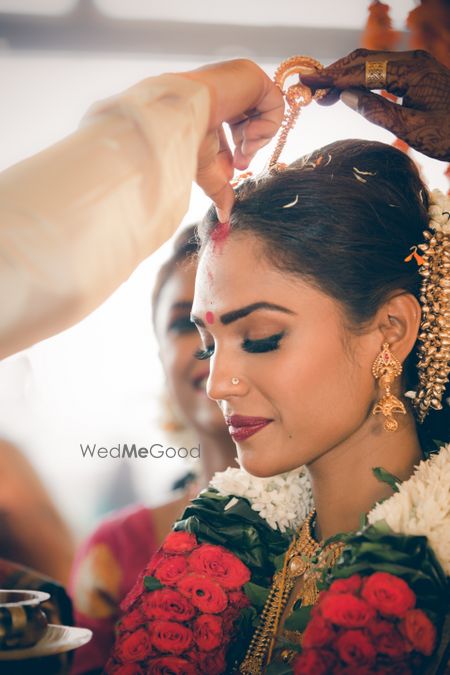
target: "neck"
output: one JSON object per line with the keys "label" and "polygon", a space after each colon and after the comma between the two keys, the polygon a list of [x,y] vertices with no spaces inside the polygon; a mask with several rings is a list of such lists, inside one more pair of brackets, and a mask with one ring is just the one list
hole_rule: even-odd
{"label": "neck", "polygon": [[200,441],[201,455],[201,473],[200,480],[202,486],[206,486],[214,474],[219,471],[223,471],[230,466],[237,467],[235,459],[237,455],[236,448],[226,428],[223,433],[209,433],[202,430],[197,433]]}
{"label": "neck", "polygon": [[381,467],[403,481],[409,478],[414,468],[423,458],[412,413],[408,412],[406,417],[401,420],[398,432],[388,432],[383,429],[383,422],[380,417],[370,417],[352,437],[327,452],[308,466],[312,484],[313,496],[317,514],[316,523],[316,537],[322,540],[341,532],[350,532],[359,528],[362,516],[372,509],[375,503],[393,494],[392,489],[385,483],[378,481],[371,470],[376,467]]}

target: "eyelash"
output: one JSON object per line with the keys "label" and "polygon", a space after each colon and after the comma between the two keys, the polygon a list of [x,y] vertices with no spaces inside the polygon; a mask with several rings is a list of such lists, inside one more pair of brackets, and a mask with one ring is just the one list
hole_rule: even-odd
{"label": "eyelash", "polygon": [[[280,342],[284,335],[284,331],[268,337],[256,340],[244,339],[242,344],[242,348],[249,353],[253,353],[255,354],[268,352],[278,350]],[[202,349],[197,350],[194,355],[198,360],[208,360],[214,353],[214,344]]]}

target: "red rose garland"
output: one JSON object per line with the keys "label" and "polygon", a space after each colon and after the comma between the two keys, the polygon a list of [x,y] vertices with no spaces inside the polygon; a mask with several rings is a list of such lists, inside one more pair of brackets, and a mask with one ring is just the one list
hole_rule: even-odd
{"label": "red rose garland", "polygon": [[376,572],[365,578],[355,575],[345,579],[335,580],[327,591],[322,592],[303,635],[302,653],[293,662],[294,675],[349,675],[371,673],[386,673],[406,674],[412,672],[410,665],[413,659],[431,655],[436,643],[436,629],[423,611],[415,608],[416,596],[404,580],[386,572]]}
{"label": "red rose garland", "polygon": [[[195,535],[185,532],[172,532],[166,538],[160,550],[152,559],[123,603],[122,608],[126,613],[118,624],[116,641],[113,654],[105,669],[105,673],[121,675],[162,674],[193,675],[200,673],[218,674],[226,671],[226,647],[232,638],[234,625],[242,609],[250,604],[241,587],[250,580],[250,571],[236,556],[219,545],[198,544]],[[163,586],[148,590],[144,586],[144,577],[152,577],[155,585],[159,582]]]}

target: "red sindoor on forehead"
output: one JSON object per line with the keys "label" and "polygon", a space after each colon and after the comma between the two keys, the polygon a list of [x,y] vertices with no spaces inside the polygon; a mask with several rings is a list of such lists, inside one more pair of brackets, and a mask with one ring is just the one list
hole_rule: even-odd
{"label": "red sindoor on forehead", "polygon": [[214,250],[221,249],[225,243],[229,235],[231,230],[229,221],[223,223],[219,222],[212,231],[211,235],[211,239],[213,242],[213,246]]}
{"label": "red sindoor on forehead", "polygon": [[205,317],[206,315],[206,322],[211,325],[212,324],[213,324],[215,320],[214,315],[215,314],[211,311],[207,311]]}

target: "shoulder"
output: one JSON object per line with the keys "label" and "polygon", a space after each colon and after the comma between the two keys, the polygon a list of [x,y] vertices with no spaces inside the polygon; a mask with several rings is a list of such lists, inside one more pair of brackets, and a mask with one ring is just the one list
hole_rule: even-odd
{"label": "shoulder", "polygon": [[137,559],[140,568],[148,558],[150,550],[154,551],[156,546],[152,543],[151,510],[142,505],[134,505],[118,511],[104,519],[82,545],[77,553],[72,570],[70,584],[71,591],[77,610],[87,615],[101,618],[117,612],[117,606],[127,589],[123,587],[128,575],[127,571],[130,566],[134,566]]}
{"label": "shoulder", "polygon": [[141,504],[134,504],[113,512],[101,520],[97,526],[83,542],[78,551],[77,559],[84,557],[90,550],[99,545],[106,545],[113,551],[115,556],[120,557],[127,552],[129,546],[140,542],[142,546],[143,538],[147,538],[152,535],[153,529],[153,510],[146,506]]}

